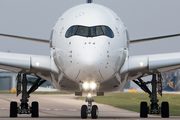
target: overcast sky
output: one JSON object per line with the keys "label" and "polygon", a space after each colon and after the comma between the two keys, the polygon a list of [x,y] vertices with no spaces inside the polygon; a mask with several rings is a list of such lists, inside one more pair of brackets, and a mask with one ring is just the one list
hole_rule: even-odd
{"label": "overcast sky", "polygon": [[[141,38],[150,37],[169,34],[180,33],[180,0],[93,0],[94,3],[103,5],[113,10],[122,20],[125,24],[128,30],[131,39],[137,38]],[[76,5],[86,3],[86,0],[0,0],[0,33],[4,33],[25,36],[29,37],[42,38],[49,39],[50,33],[52,28],[54,24],[63,13],[68,9]],[[153,54],[161,53],[180,52],[180,37],[142,43],[131,44],[130,49],[130,55],[134,55]],[[22,40],[14,39],[10,38],[0,37],[1,44],[0,45],[0,51],[5,52],[9,51],[13,53],[17,53],[45,55],[49,55],[49,45],[44,43],[40,43]]]}

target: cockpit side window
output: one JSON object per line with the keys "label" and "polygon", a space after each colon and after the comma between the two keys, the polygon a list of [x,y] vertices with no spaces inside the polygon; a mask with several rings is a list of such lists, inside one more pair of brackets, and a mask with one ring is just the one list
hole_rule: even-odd
{"label": "cockpit side window", "polygon": [[75,34],[77,30],[78,26],[73,26],[71,27],[70,27],[66,33],[66,35],[65,35],[67,38],[72,36],[75,35]]}
{"label": "cockpit side window", "polygon": [[95,37],[99,36],[104,35],[108,37],[113,38],[114,36],[114,34],[112,30],[107,26],[95,26],[91,27],[81,26],[75,25],[77,26],[71,26],[67,31],[65,37],[67,38],[71,37],[75,35],[86,37]]}
{"label": "cockpit side window", "polygon": [[103,26],[102,27],[104,34],[111,38],[115,37],[114,36],[113,32],[112,31],[109,27]]}

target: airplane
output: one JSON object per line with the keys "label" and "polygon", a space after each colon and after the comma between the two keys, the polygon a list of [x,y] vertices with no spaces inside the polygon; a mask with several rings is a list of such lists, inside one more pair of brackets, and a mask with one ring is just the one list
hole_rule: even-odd
{"label": "airplane", "polygon": [[[32,102],[31,106],[27,103],[31,93],[35,91],[38,87],[46,81],[52,81],[54,86],[61,91],[65,91],[75,93],[76,96],[82,96],[82,94],[87,94],[86,101],[89,105],[81,105],[81,118],[86,119],[90,113],[92,119],[97,119],[99,115],[98,106],[91,103],[94,102],[92,94],[96,94],[98,96],[104,96],[105,92],[119,91],[124,87],[127,81],[133,81],[150,96],[151,105],[149,107],[146,101],[141,102],[140,107],[140,117],[144,118],[148,117],[148,114],[161,114],[162,118],[169,118],[169,102],[162,102],[161,106],[158,104],[157,93],[156,89],[158,84],[158,93],[162,96],[162,78],[161,73],[167,71],[180,68],[180,53],[155,54],[151,55],[145,55],[129,56],[129,45],[131,44],[156,40],[180,36],[180,34],[175,34],[130,40],[127,29],[117,14],[108,8],[101,5],[95,4],[91,0],[87,0],[87,3],[76,6],[66,11],[58,20],[52,30],[51,35],[49,40],[0,33],[0,36],[15,38],[50,44],[50,56],[9,53],[0,52],[0,68],[18,73],[17,78],[17,96],[22,92],[22,97],[20,106],[17,105],[17,102],[13,101],[10,104],[10,117],[17,117],[17,114],[31,114],[31,117],[39,117],[39,102]],[[29,91],[27,91],[27,75],[35,76],[37,79],[32,85]],[[152,80],[147,82],[143,81],[141,77],[152,76]],[[152,84],[152,90],[150,91],[146,84]]]}
{"label": "airplane", "polygon": [[174,91],[175,84],[176,78],[176,76],[174,76],[171,80],[163,90],[164,91]]}

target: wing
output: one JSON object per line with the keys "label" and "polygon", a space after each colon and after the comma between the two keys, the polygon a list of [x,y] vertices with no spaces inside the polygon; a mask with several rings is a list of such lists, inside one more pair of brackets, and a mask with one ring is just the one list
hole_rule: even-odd
{"label": "wing", "polygon": [[53,60],[53,59],[50,58],[50,56],[46,56],[32,55],[18,54],[10,53],[6,53],[0,52],[0,69],[3,69],[20,73],[22,73],[35,76],[38,77],[40,77],[46,80],[51,80],[51,72],[55,72],[57,73],[59,72]]}
{"label": "wing", "polygon": [[128,80],[133,80],[138,78],[143,77],[154,74],[155,73],[159,73],[176,69],[179,69],[180,67],[180,52],[176,53],[162,54],[149,55],[139,56],[133,56],[129,57],[128,65],[128,69],[129,73]]}
{"label": "wing", "polygon": [[[155,37],[146,38],[138,39],[133,39],[129,42],[131,43],[135,43],[149,41],[161,39],[175,37],[180,36],[180,34],[170,34],[172,35],[167,35]],[[36,38],[26,37],[14,35],[8,34],[0,33],[0,36],[8,37],[21,39],[33,41],[45,43],[49,43],[49,40],[47,39],[42,39]]]}
{"label": "wing", "polygon": [[180,36],[180,34],[171,34],[173,35],[168,35],[155,37],[146,38],[140,39],[135,39],[130,41],[130,43],[136,43],[149,41],[161,39],[167,38],[176,37]]}
{"label": "wing", "polygon": [[33,38],[20,36],[7,34],[0,33],[0,36],[8,37],[21,39],[33,41],[45,43],[49,43],[49,40],[47,39],[43,39]]}

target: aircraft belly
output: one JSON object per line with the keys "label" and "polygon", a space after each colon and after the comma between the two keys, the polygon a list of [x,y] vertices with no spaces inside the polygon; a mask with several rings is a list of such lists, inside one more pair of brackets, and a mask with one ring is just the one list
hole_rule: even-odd
{"label": "aircraft belly", "polygon": [[[52,80],[53,84],[55,87],[55,88],[60,90],[61,91],[74,92],[72,93],[76,92],[80,92],[81,91],[80,89],[79,82],[74,81],[69,79],[62,74],[63,73],[57,74],[51,73]],[[103,92],[109,92],[118,91],[124,87],[127,81],[127,79],[128,73],[124,73],[124,74],[117,73],[115,76],[108,80],[100,82],[100,86],[98,90],[96,91]]]}
{"label": "aircraft belly", "polygon": [[[125,85],[127,81],[127,75],[128,77],[127,73],[125,74],[119,75],[121,74],[116,74],[115,76],[108,80],[107,80],[97,81],[101,79],[102,79],[102,78],[98,72],[93,73],[95,74],[88,74],[90,75],[83,74],[82,77],[87,78],[83,80],[89,80],[93,81],[92,80],[96,82],[100,82],[100,87],[98,91],[103,92],[107,92],[118,91],[122,89]],[[57,84],[57,82],[56,83],[58,86],[58,89],[61,90],[71,92],[77,91],[75,92],[81,91],[79,86],[79,82],[75,80],[73,81],[65,77],[63,77],[59,83]],[[87,79],[88,78],[90,79]]]}
{"label": "aircraft belly", "polygon": [[55,88],[61,91],[74,92],[79,92],[80,90],[79,83],[69,79],[65,76],[64,76],[62,72],[58,74],[54,73],[51,73],[51,76],[53,84]]}
{"label": "aircraft belly", "polygon": [[124,73],[124,74],[117,73],[114,77],[108,80],[101,83],[100,84],[99,92],[109,92],[118,91],[122,89],[123,89],[127,81],[128,75],[128,73]]}

